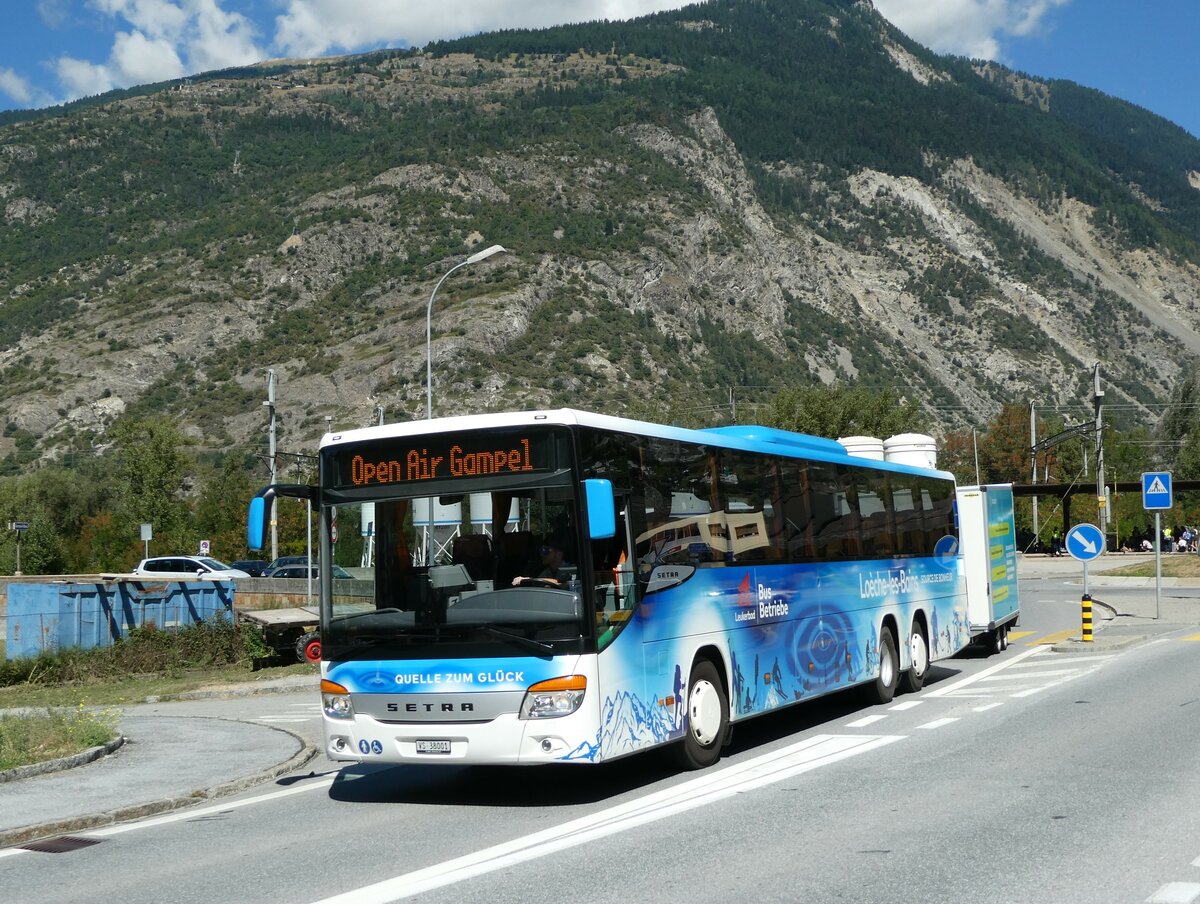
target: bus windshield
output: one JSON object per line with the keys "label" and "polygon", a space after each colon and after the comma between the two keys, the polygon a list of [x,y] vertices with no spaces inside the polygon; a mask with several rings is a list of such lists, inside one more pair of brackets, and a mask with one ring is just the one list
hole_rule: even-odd
{"label": "bus windshield", "polygon": [[[340,538],[328,551],[341,564],[346,541],[361,543],[357,581],[331,581],[331,593],[322,594],[322,638],[327,659],[440,659],[544,656],[582,652],[587,638],[584,588],[581,581],[578,504],[566,435],[492,433],[468,440],[460,436],[440,447],[438,436],[371,444],[374,448],[341,447],[324,462],[334,504],[325,511]],[[418,448],[424,460],[406,473],[411,448]],[[356,497],[351,501],[336,501],[339,495]],[[454,460],[453,473],[442,466]]]}

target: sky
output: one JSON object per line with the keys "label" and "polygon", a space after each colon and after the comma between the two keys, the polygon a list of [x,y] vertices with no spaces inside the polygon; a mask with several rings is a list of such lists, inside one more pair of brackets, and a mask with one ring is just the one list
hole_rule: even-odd
{"label": "sky", "polygon": [[[542,27],[575,20],[622,19],[683,6],[681,0],[243,0],[0,0],[0,109],[42,107],[120,87],[172,79],[205,71],[281,57],[320,57],[391,47],[422,46],[432,40],[504,28]],[[936,51],[992,60],[1036,76],[1070,79],[1148,108],[1200,137],[1200,56],[1194,46],[1200,34],[1200,0],[874,0],[877,9],[910,37]]]}

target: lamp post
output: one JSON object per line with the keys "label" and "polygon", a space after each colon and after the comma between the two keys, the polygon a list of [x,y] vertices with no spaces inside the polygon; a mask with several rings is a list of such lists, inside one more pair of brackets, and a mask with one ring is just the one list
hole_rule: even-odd
{"label": "lamp post", "polygon": [[503,246],[496,244],[475,253],[446,272],[436,284],[431,294],[427,309],[427,324],[426,341],[427,363],[427,419],[432,419],[432,377],[431,354],[431,319],[432,309],[435,297],[442,284],[452,273],[465,266],[479,262],[495,254],[508,251]]}
{"label": "lamp post", "polygon": [[[452,273],[465,266],[479,262],[495,254],[508,251],[497,243],[471,255],[465,260],[450,268],[437,282],[431,294],[427,309],[426,354],[427,360],[427,419],[432,419],[432,368],[431,319],[433,303],[437,293],[443,283]],[[427,499],[428,507],[428,517],[425,550],[425,566],[430,567],[433,563],[434,536],[434,514],[433,497]]]}

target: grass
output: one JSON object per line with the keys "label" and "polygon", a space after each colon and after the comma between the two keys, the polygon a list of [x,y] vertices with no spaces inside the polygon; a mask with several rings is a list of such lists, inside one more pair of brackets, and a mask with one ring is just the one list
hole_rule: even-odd
{"label": "grass", "polygon": [[70,755],[110,741],[116,735],[119,712],[104,708],[144,702],[148,698],[162,698],[201,689],[222,689],[296,675],[311,676],[315,690],[319,667],[304,662],[261,668],[268,651],[257,632],[219,620],[167,632],[152,625],[135,629],[113,647],[91,650],[67,649],[29,659],[0,662],[0,710],[15,710],[0,714],[0,770]]}
{"label": "grass", "polygon": [[[1200,554],[1191,553],[1187,554],[1172,553],[1161,555],[1162,577],[1190,578],[1200,577]],[[1113,569],[1107,569],[1101,572],[1105,575],[1118,576],[1155,577],[1155,561],[1151,557],[1149,560]]]}
{"label": "grass", "polygon": [[100,711],[89,710],[81,703],[74,707],[53,709],[49,711],[0,715],[0,771],[71,755],[105,743],[113,739],[117,733],[117,713],[110,710]]}
{"label": "grass", "polygon": [[141,703],[152,697],[162,698],[197,690],[250,685],[276,678],[307,675],[312,677],[315,691],[320,669],[315,665],[306,663],[295,663],[288,665],[262,668],[252,671],[248,665],[235,665],[218,668],[187,669],[170,674],[145,674],[88,683],[41,684],[24,682],[0,688],[0,709],[20,707],[56,707],[72,705],[81,702],[88,706],[109,706]]}

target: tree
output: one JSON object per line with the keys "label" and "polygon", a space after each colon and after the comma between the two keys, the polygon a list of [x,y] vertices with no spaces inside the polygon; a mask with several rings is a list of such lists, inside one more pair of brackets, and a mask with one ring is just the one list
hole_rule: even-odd
{"label": "tree", "polygon": [[185,498],[185,481],[194,464],[184,450],[184,437],[175,421],[162,417],[120,421],[111,429],[117,450],[117,474],[118,500],[115,509],[119,531],[136,539],[140,523],[152,523],[156,541],[166,548],[180,551],[193,548],[198,540],[191,511]]}
{"label": "tree", "polygon": [[906,432],[927,433],[927,419],[921,411],[890,390],[873,391],[860,386],[846,387],[837,384],[799,387],[781,390],[768,404],[764,419],[765,425],[810,435],[834,438],[861,435],[883,438]]}
{"label": "tree", "polygon": [[211,470],[204,475],[203,486],[196,507],[196,523],[199,534],[211,541],[211,552],[216,558],[231,561],[246,557],[246,523],[248,503],[258,488],[258,484],[245,467],[245,462],[234,456],[228,456],[220,470]]}

